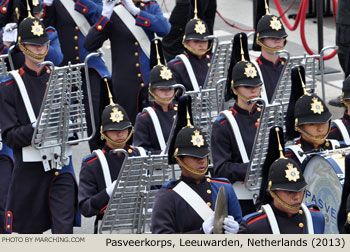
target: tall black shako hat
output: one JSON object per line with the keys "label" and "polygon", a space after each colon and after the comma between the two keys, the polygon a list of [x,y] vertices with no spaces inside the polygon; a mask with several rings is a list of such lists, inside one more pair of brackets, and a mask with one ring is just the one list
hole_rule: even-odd
{"label": "tall black shako hat", "polygon": [[232,49],[230,65],[228,70],[228,74],[226,83],[226,87],[225,100],[227,101],[232,98],[237,99],[237,95],[233,93],[233,88],[236,88],[240,86],[254,87],[261,86],[262,82],[260,78],[257,70],[253,63],[249,61],[248,45],[247,40],[247,36],[244,32],[235,34],[232,43]]}
{"label": "tall black shako hat", "polygon": [[343,82],[342,93],[341,97],[341,101],[343,104],[345,100],[350,100],[350,76],[348,76]]}
{"label": "tall black shako hat", "polygon": [[169,164],[176,164],[175,156],[189,156],[201,158],[205,157],[209,155],[209,150],[208,145],[203,135],[199,129],[193,126],[191,107],[191,97],[187,95],[179,97],[178,111],[176,119],[176,124],[173,136],[170,143],[168,155],[169,159]]}
{"label": "tall black shako hat", "polygon": [[270,191],[279,190],[289,191],[294,192],[298,192],[304,189],[307,185],[300,169],[298,165],[294,160],[286,158],[284,155],[284,147],[283,130],[281,126],[275,126],[270,129],[269,141],[269,145],[267,155],[263,166],[262,175],[262,183],[260,193],[261,204],[265,204],[270,202],[272,198],[271,199]]}
{"label": "tall black shako hat", "polygon": [[[259,39],[266,38],[285,38],[288,36],[281,21],[279,17],[272,15],[269,11],[268,0],[259,0],[257,4],[256,17],[256,23],[254,27],[256,31],[254,37],[253,50],[260,51],[262,46],[269,50],[275,51],[283,49],[283,48],[276,49],[265,46]],[[286,45],[287,41],[286,39],[284,46]]]}
{"label": "tall black shako hat", "polygon": [[290,99],[287,111],[286,119],[286,123],[287,133],[286,131],[287,140],[292,140],[295,138],[299,137],[299,133],[297,132],[302,130],[298,127],[304,124],[313,124],[330,122],[332,115],[323,100],[314,93],[311,94],[306,91],[305,82],[305,71],[303,66],[297,66],[292,69],[291,75],[292,87]]}

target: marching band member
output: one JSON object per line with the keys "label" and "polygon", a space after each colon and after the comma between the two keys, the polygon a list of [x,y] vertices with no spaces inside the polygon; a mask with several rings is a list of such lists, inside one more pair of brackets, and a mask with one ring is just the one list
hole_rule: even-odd
{"label": "marching band member", "polygon": [[343,103],[345,107],[344,115],[341,119],[333,120],[332,123],[332,127],[330,131],[329,138],[338,140],[339,141],[344,141],[346,145],[350,145],[350,138],[349,134],[350,130],[350,76],[348,76],[343,82],[342,92],[341,97],[341,103]]}
{"label": "marching band member", "polygon": [[[95,50],[86,50],[84,47],[84,42],[90,26],[96,22],[102,9],[101,0],[43,0],[44,8],[43,21],[46,26],[51,26],[56,27],[64,56],[61,66],[66,66],[68,63],[75,64],[83,63],[88,54]],[[97,129],[101,124],[101,115],[104,107],[107,105],[108,99],[104,100],[108,96],[106,90],[100,89],[103,85],[105,77],[110,78],[110,73],[102,58],[98,56],[94,56],[89,59],[88,65],[91,93],[95,124]],[[96,133],[89,142],[90,150],[98,149],[103,147],[103,142],[101,141],[100,132]],[[86,82],[85,73],[83,73],[84,102],[86,114],[86,118],[90,118],[90,112],[88,98],[86,94]],[[90,119],[87,119],[88,129],[88,134],[92,134],[92,123]]]}
{"label": "marching band member", "polygon": [[110,39],[111,44],[112,62],[112,78],[113,86],[112,93],[115,98],[117,103],[124,107],[132,123],[134,123],[138,112],[147,105],[147,94],[150,69],[149,58],[150,41],[154,38],[155,33],[160,37],[166,36],[170,29],[170,24],[163,15],[157,1],[121,0],[122,4],[115,5],[119,1],[103,2],[103,8],[101,16],[87,35],[84,45],[87,50],[95,50],[101,47],[106,39]]}
{"label": "marching band member", "polygon": [[[241,39],[245,38],[245,43],[247,38],[245,34],[237,34],[234,40],[234,47],[233,51],[237,51],[237,57],[233,54],[231,62],[237,59],[232,71],[230,81],[227,82],[226,97],[228,99],[234,98],[235,102],[234,106],[222,112],[213,124],[211,138],[211,146],[214,169],[215,176],[227,178],[232,183],[240,184],[244,181],[247,170],[261,113],[261,108],[256,102],[250,103],[249,101],[260,96],[262,82],[256,69],[250,61],[245,60],[243,47],[241,50]],[[256,211],[256,210],[251,200],[239,200],[244,215]],[[235,190],[238,195],[238,188]]]}
{"label": "marching band member", "polygon": [[294,145],[287,146],[286,157],[294,159],[297,163],[301,164],[306,157],[305,153],[317,152],[321,152],[325,150],[335,149],[340,147],[340,143],[336,140],[327,138],[330,130],[331,120],[332,115],[323,100],[315,94],[308,93],[305,89],[305,72],[303,66],[299,66],[292,69],[291,77],[292,81],[292,90],[286,118],[286,132],[287,140],[293,140],[298,137],[300,137]]}
{"label": "marching band member", "polygon": [[267,98],[267,102],[271,103],[272,97],[274,93],[279,79],[283,70],[285,62],[279,55],[275,55],[274,52],[278,51],[283,50],[286,45],[287,41],[286,39],[288,35],[286,33],[283,25],[279,17],[270,14],[268,6],[265,1],[266,15],[265,15],[259,19],[256,30],[256,38],[255,43],[261,47],[261,54],[256,60],[258,67],[259,74],[263,82],[263,92],[266,92]]}
{"label": "marching band member", "polygon": [[[164,152],[166,147],[176,114],[177,108],[177,104],[172,103],[175,96],[175,91],[172,85],[176,84],[172,71],[166,66],[162,64],[161,65],[160,58],[157,65],[153,67],[150,73],[149,86],[149,101],[153,101],[153,106],[151,107],[144,108],[142,113],[138,114],[135,125],[135,132],[133,138],[133,144],[136,146],[140,146],[151,152],[154,154],[158,154]],[[155,40],[155,46],[157,46],[157,55],[160,57],[158,53],[158,45],[161,41]]]}
{"label": "marching band member", "polygon": [[127,142],[131,137],[134,130],[132,125],[124,108],[118,104],[114,104],[110,95],[110,105],[106,106],[102,114],[101,136],[106,140],[102,150],[97,150],[83,159],[82,166],[79,178],[79,188],[78,192],[79,204],[79,208],[82,214],[86,217],[96,216],[94,227],[94,233],[97,233],[98,223],[102,218],[116,183],[117,178],[125,158],[124,154],[120,153],[111,154],[110,151],[116,149],[123,149],[127,151],[130,156],[139,156],[139,150],[127,144]]}
{"label": "marching band member", "polygon": [[229,181],[225,179],[210,178],[205,176],[208,169],[208,161],[209,151],[208,146],[200,130],[191,125],[189,115],[186,122],[185,115],[190,113],[186,108],[188,105],[187,97],[180,97],[177,124],[174,136],[171,141],[169,152],[169,163],[175,163],[174,158],[181,168],[181,176],[179,179],[170,181],[164,184],[157,194],[155,200],[152,211],[152,233],[204,233],[208,234],[212,233],[214,224],[214,213],[216,198],[220,187],[224,187],[226,194],[226,198],[228,209],[228,215],[224,220],[224,227],[225,233],[236,233],[238,230],[238,224],[241,220],[241,210],[235,193]]}
{"label": "marching band member", "polygon": [[199,91],[199,87],[203,87],[210,64],[212,55],[210,51],[212,46],[209,46],[209,41],[206,37],[210,35],[207,24],[202,20],[197,17],[197,11],[195,7],[194,14],[194,18],[192,19],[186,24],[184,37],[182,42],[185,48],[185,53],[179,55],[168,63],[168,67],[172,70],[175,76],[176,81],[181,84],[185,86],[186,91]]}
{"label": "marching band member", "polygon": [[[30,160],[26,158],[35,151],[31,144],[33,133],[37,123],[29,118],[38,116],[49,78],[50,70],[47,66],[37,66],[43,61],[47,53],[49,39],[42,22],[31,15],[20,23],[18,30],[17,46],[22,50],[25,56],[25,65],[17,72],[13,72],[8,80],[4,83],[0,93],[1,103],[0,109],[1,113],[1,129],[3,140],[14,151],[15,162],[8,194],[6,218],[6,232],[29,233],[41,233],[51,228],[53,233],[72,233],[77,209],[77,186],[71,160],[69,164],[60,170],[52,169],[44,171],[42,160]],[[22,96],[29,99],[21,99]]]}
{"label": "marching band member", "polygon": [[[265,162],[264,167],[268,168],[267,186],[262,186],[261,194],[262,202],[261,210],[255,213],[250,214],[244,217],[240,225],[239,233],[248,234],[301,234],[305,233],[310,234],[322,234],[324,231],[325,220],[323,214],[313,205],[307,206],[302,204],[307,184],[301,171],[297,163],[290,159],[284,157],[283,153],[283,149],[278,138],[283,139],[283,134],[282,129],[277,127],[270,130],[270,135],[268,155]],[[280,152],[280,156],[278,159],[278,148]],[[274,129],[278,129],[276,134]]]}

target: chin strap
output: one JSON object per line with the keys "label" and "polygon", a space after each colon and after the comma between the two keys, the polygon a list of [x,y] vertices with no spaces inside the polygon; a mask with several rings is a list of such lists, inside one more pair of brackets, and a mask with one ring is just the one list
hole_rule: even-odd
{"label": "chin strap", "polygon": [[[274,192],[270,190],[270,186],[269,185],[268,191],[272,197],[273,198],[278,202],[285,207],[290,210],[296,211],[300,209],[302,203],[299,204],[301,205],[295,206],[297,207],[292,206],[285,202]],[[304,190],[304,194],[305,196],[305,192]],[[304,196],[303,197],[304,199]]]}
{"label": "chin strap", "polygon": [[152,97],[153,95],[153,98],[163,103],[170,104],[174,98],[176,94],[174,91],[174,95],[169,99],[166,99],[162,98],[157,95],[151,90],[150,85],[149,87],[149,93]]}
{"label": "chin strap", "polygon": [[193,169],[184,163],[181,158],[177,156],[178,149],[176,149],[174,155],[176,160],[178,164],[189,172],[193,174],[200,175],[202,175],[206,174],[207,170],[208,170],[209,162],[208,163],[206,169],[204,171],[200,172],[194,169]]}
{"label": "chin strap", "polygon": [[49,46],[48,45],[44,54],[36,54],[32,52],[26,48],[21,44],[19,43],[18,45],[21,50],[26,54],[31,57],[36,59],[41,60],[45,58],[48,52],[48,50]]}
{"label": "chin strap", "polygon": [[289,40],[285,39],[284,46],[280,48],[275,48],[269,47],[262,43],[259,38],[259,34],[257,34],[256,39],[256,43],[262,47],[268,50],[273,52],[277,51],[284,50],[285,47],[288,41]]}
{"label": "chin strap", "polygon": [[[233,81],[231,81],[231,87],[234,94],[242,99],[246,102],[248,103],[249,99],[250,101],[251,99],[241,94],[236,90],[238,89],[233,88]],[[262,89],[260,86],[260,91],[258,95],[258,97],[260,97]]]}
{"label": "chin strap", "polygon": [[103,129],[102,125],[100,130],[101,136],[101,140],[105,140],[109,143],[114,147],[116,148],[120,148],[124,146],[131,137],[134,131],[134,130],[133,126],[129,133],[128,137],[122,142],[117,142],[113,140],[106,135],[105,135],[103,131]]}
{"label": "chin strap", "polygon": [[[330,130],[330,125],[329,124],[328,132],[322,137],[317,137],[312,135],[308,133],[297,125],[297,120],[295,123],[295,127],[296,131],[297,131],[302,134],[303,134],[309,138],[317,141],[324,140],[328,137]],[[330,124],[332,122],[328,123]]]}
{"label": "chin strap", "polygon": [[188,45],[186,44],[188,43],[183,42],[184,47],[189,51],[194,54],[200,56],[204,55],[205,54],[209,51],[210,51],[212,47],[212,42],[210,46],[207,50],[197,50],[193,48]]}

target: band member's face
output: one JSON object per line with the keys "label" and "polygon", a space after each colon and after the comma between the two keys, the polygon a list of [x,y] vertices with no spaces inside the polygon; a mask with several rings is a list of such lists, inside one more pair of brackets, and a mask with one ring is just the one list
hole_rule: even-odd
{"label": "band member's face", "polygon": [[[41,55],[45,54],[48,45],[38,45],[28,44],[24,44],[24,47],[33,53],[39,55]],[[26,55],[31,61],[35,63],[39,63],[44,61],[44,59],[36,59],[28,55]]]}
{"label": "band member's face", "polygon": [[128,127],[127,129],[121,130],[107,130],[105,134],[111,139],[116,142],[120,143],[124,141],[125,141],[128,136]]}
{"label": "band member's face", "polygon": [[[208,158],[206,157],[202,158],[198,158],[190,156],[184,156],[183,158],[183,162],[192,169],[198,171],[198,172],[202,172],[205,171],[208,165]],[[182,169],[182,174],[185,176],[195,179],[200,179],[204,177],[205,175],[206,174],[200,175],[192,173],[187,170],[183,168]]]}
{"label": "band member's face", "polygon": [[284,45],[285,39],[283,38],[263,38],[262,41],[262,43],[268,47],[276,49],[279,49],[283,47]]}
{"label": "band member's face", "polygon": [[187,45],[196,50],[201,51],[206,51],[208,48],[208,43],[209,43],[208,41],[192,40],[188,40],[187,42],[186,40]]}
{"label": "band member's face", "polygon": [[[301,128],[305,131],[311,135],[316,137],[323,138],[328,132],[329,127],[329,123],[327,122],[328,123],[316,124],[307,124],[301,125]],[[312,139],[302,134],[302,137],[307,141],[316,144],[323,144],[325,140],[318,140]]]}
{"label": "band member's face", "polygon": [[[299,192],[292,192],[281,190],[277,190],[275,191],[274,191],[281,200],[291,206],[296,207],[300,206],[303,200],[304,196],[304,190],[303,190]],[[287,207],[279,202],[275,199],[273,201],[274,206],[278,209],[288,214],[294,214],[298,213],[299,209],[293,210]]]}
{"label": "band member's face", "polygon": [[[162,88],[156,88],[153,90],[154,94],[155,94],[161,98],[167,100],[171,99],[174,95],[174,89]],[[162,104],[164,103],[162,102],[157,100],[157,102],[161,103]]]}
{"label": "band member's face", "polygon": [[[241,87],[237,87],[237,92],[247,98],[252,99],[256,98],[260,96],[261,87],[253,87],[239,86]],[[240,99],[239,95],[238,98],[239,99]]]}

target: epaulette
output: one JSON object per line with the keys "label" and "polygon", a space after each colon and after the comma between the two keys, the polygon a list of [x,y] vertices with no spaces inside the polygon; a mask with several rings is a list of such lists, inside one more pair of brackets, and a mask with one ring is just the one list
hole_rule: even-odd
{"label": "epaulette", "polygon": [[319,208],[316,204],[312,203],[307,203],[306,205],[309,210],[312,211],[320,212],[320,209]]}
{"label": "epaulette", "polygon": [[12,75],[8,75],[8,76],[1,80],[2,84],[8,85],[14,82],[15,81]]}
{"label": "epaulette", "polygon": [[177,58],[175,58],[171,60],[167,63],[169,64],[176,65],[180,63],[183,63],[181,59]]}
{"label": "epaulette", "polygon": [[84,157],[83,156],[82,162],[85,163],[89,163],[97,159],[98,158],[97,156],[93,154],[90,154],[88,155]]}
{"label": "epaulette", "polygon": [[140,113],[141,118],[142,117],[146,115],[148,113],[146,112],[142,112],[144,113]]}
{"label": "epaulette", "polygon": [[162,185],[162,188],[166,189],[170,189],[174,188],[176,184],[181,180],[177,179],[173,179],[171,180],[170,180],[166,182]]}
{"label": "epaulette", "polygon": [[330,132],[332,132],[336,130],[337,128],[337,126],[333,124],[331,126]]}
{"label": "epaulette", "polygon": [[226,116],[222,115],[221,115],[217,117],[216,121],[220,123],[221,124],[227,121]]}
{"label": "epaulette", "polygon": [[211,181],[209,182],[218,183],[231,184],[229,180],[225,178],[207,178]]}
{"label": "epaulette", "polygon": [[139,155],[139,151],[134,146],[130,145],[125,147],[127,148],[126,149],[130,156],[130,154],[133,156],[137,156]]}
{"label": "epaulette", "polygon": [[261,210],[258,211],[253,213],[251,213],[243,217],[242,221],[247,223],[249,225],[257,221],[262,219],[267,218],[267,216],[265,212]]}

